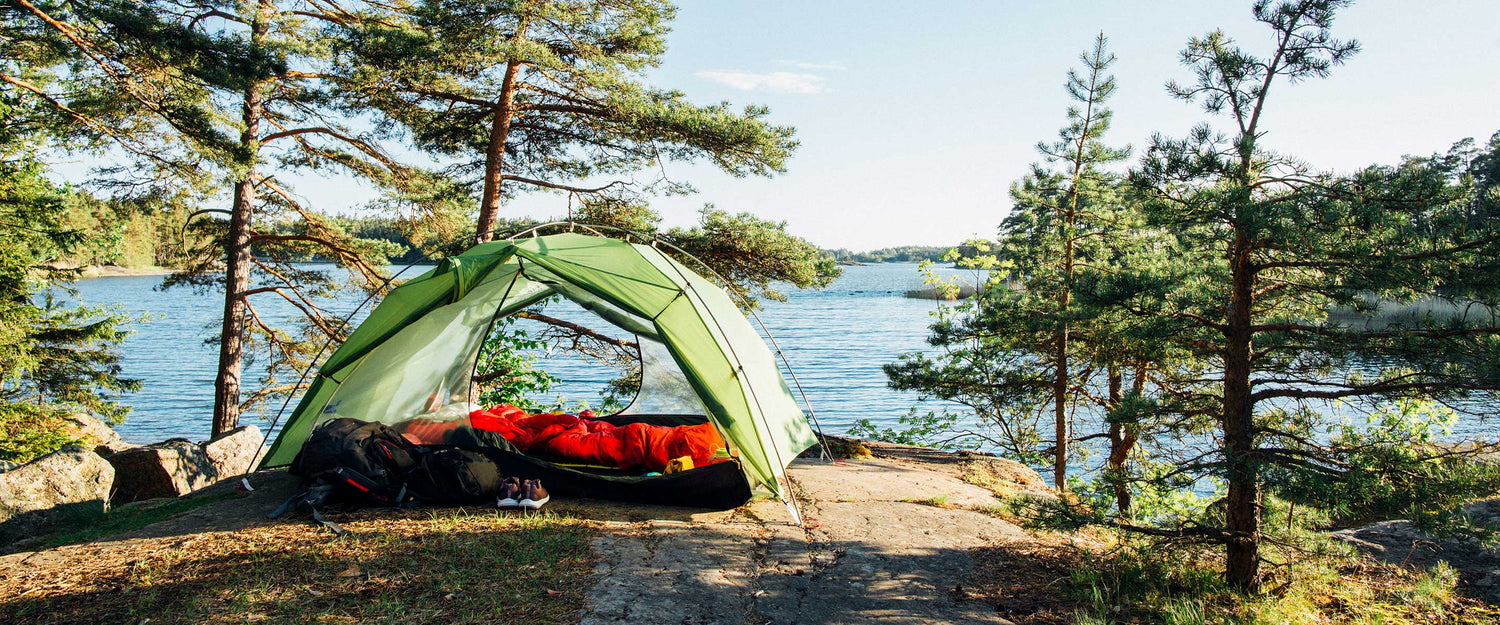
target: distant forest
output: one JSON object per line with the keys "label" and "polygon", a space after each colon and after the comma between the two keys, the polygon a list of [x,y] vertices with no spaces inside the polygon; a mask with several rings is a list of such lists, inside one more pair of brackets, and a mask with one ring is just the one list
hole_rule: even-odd
{"label": "distant forest", "polygon": [[837,262],[844,263],[856,262],[865,263],[918,262],[925,260],[941,261],[943,257],[953,247],[949,246],[900,246],[864,252],[854,252],[847,249],[824,249],[826,253],[832,255]]}
{"label": "distant forest", "polygon": [[[69,188],[63,221],[68,227],[90,233],[90,237],[70,255],[61,259],[61,264],[73,266],[116,266],[132,268],[179,268],[186,260],[182,257],[183,237],[192,238],[197,235],[184,229],[183,225],[191,211],[182,206],[165,205],[161,202],[141,201],[101,200],[86,192]],[[399,253],[387,257],[391,264],[405,264],[427,260],[422,250],[404,234],[394,218],[377,216],[357,218],[332,216],[325,218],[330,224],[357,238],[396,244]],[[292,234],[296,224],[272,222],[265,227],[278,234]]]}
{"label": "distant forest", "polygon": [[[97,199],[87,192],[72,190],[66,220],[69,226],[96,234],[79,252],[67,260],[67,264],[81,266],[113,265],[133,268],[156,267],[172,268],[180,265],[181,236],[193,236],[183,231],[182,224],[190,211],[180,206],[166,206],[159,202],[137,202]],[[419,247],[405,236],[394,218],[382,216],[354,218],[335,216],[324,216],[330,223],[355,238],[390,242],[400,247],[401,252],[388,258],[392,264],[404,264],[428,260]],[[909,263],[927,260],[938,262],[955,246],[899,246],[863,252],[840,249],[823,249],[839,263]],[[292,223],[267,225],[275,233],[290,234],[295,227]],[[972,247],[958,246],[965,257],[971,255]]]}
{"label": "distant forest", "polygon": [[977,257],[980,253],[970,241],[956,246],[901,246],[881,249],[865,252],[855,252],[845,249],[824,249],[825,253],[831,255],[838,263],[911,263],[925,261],[944,263],[953,262],[947,255],[956,248],[960,259]]}

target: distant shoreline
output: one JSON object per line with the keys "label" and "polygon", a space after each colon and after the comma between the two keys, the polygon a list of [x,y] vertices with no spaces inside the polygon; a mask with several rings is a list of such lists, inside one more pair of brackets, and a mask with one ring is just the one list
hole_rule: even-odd
{"label": "distant shoreline", "polygon": [[126,267],[109,265],[91,266],[79,268],[81,272],[79,279],[88,279],[114,277],[152,276],[166,275],[172,273],[173,269],[153,266],[147,267]]}

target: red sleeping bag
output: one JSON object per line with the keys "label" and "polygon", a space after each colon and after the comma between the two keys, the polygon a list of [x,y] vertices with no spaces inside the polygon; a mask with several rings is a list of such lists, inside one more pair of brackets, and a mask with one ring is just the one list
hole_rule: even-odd
{"label": "red sleeping bag", "polygon": [[493,408],[470,413],[470,422],[475,428],[499,433],[521,451],[546,453],[582,463],[620,468],[624,470],[663,471],[671,459],[686,456],[691,457],[695,467],[722,461],[715,454],[726,446],[711,424],[669,427],[636,423],[619,426],[591,418],[592,414],[586,411],[584,416],[565,414],[530,414],[508,403]]}

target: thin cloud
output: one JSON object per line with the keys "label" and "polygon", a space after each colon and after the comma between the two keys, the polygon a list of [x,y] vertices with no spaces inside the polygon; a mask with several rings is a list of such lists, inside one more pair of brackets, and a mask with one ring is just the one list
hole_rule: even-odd
{"label": "thin cloud", "polygon": [[821,76],[805,73],[783,72],[756,73],[737,70],[707,70],[695,73],[695,76],[726,85],[736,89],[748,91],[761,90],[775,92],[809,94],[826,91],[825,79]]}
{"label": "thin cloud", "polygon": [[843,71],[848,68],[842,64],[834,62],[826,63],[815,63],[793,60],[773,60],[772,62],[777,64],[790,66],[798,69],[812,71]]}

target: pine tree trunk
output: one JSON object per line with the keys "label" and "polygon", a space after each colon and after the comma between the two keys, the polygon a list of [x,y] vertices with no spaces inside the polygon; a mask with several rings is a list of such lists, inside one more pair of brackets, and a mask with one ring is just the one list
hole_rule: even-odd
{"label": "pine tree trunk", "polygon": [[[476,244],[492,240],[501,204],[504,163],[509,132],[514,114],[514,98],[516,83],[522,64],[518,59],[507,63],[498,104],[494,110],[484,177],[484,184],[476,230]],[[523,20],[518,26],[512,41],[518,42],[524,39],[527,23]]]}
{"label": "pine tree trunk", "polygon": [[[1068,329],[1065,325],[1056,338],[1057,348],[1055,377],[1053,385],[1055,430],[1054,465],[1054,488],[1060,492],[1066,490],[1066,476],[1069,436],[1067,413],[1067,393],[1069,377],[1068,350]],[[1067,295],[1065,292],[1062,299],[1066,306]]]}
{"label": "pine tree trunk", "polygon": [[1226,343],[1224,381],[1224,453],[1227,469],[1226,529],[1232,534],[1227,546],[1226,580],[1236,588],[1252,592],[1258,585],[1258,544],[1260,519],[1260,495],[1258,467],[1253,454],[1254,432],[1250,382],[1252,349],[1250,326],[1254,273],[1249,261],[1248,245],[1242,232],[1237,234],[1231,259],[1231,296],[1226,315]]}
{"label": "pine tree trunk", "polygon": [[[1127,428],[1124,423],[1112,422],[1109,426],[1108,434],[1110,445],[1106,473],[1115,493],[1119,517],[1129,519],[1132,498],[1128,483],[1125,478],[1125,464],[1138,437],[1138,428]],[[1118,407],[1123,399],[1123,375],[1117,366],[1111,365],[1108,372],[1109,405],[1113,408]]]}
{"label": "pine tree trunk", "polygon": [[1067,409],[1067,395],[1070,378],[1069,357],[1070,327],[1066,318],[1069,309],[1074,267],[1074,252],[1073,229],[1076,217],[1078,198],[1077,186],[1082,165],[1082,140],[1074,164],[1074,171],[1065,214],[1063,236],[1063,263],[1064,285],[1058,299],[1058,313],[1064,318],[1056,339],[1055,377],[1053,385],[1055,430],[1054,485],[1059,492],[1066,490],[1066,475],[1070,430]]}
{"label": "pine tree trunk", "polygon": [[[264,114],[261,92],[263,84],[256,81],[243,94],[243,128],[239,144],[249,150],[249,160],[240,179],[235,184],[231,217],[224,244],[226,257],[224,306],[220,340],[220,349],[211,437],[217,437],[237,427],[240,415],[239,400],[242,374],[246,316],[244,293],[248,290],[250,280],[252,223],[256,199],[255,176],[260,126]],[[269,27],[270,3],[263,0],[257,6],[251,29],[251,46],[260,46]]]}

